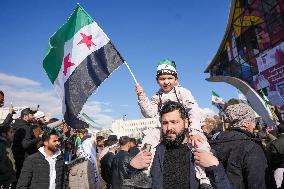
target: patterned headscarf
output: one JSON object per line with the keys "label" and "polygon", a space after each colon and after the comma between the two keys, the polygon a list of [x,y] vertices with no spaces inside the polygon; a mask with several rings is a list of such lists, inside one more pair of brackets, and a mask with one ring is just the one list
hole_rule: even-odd
{"label": "patterned headscarf", "polygon": [[255,114],[252,108],[246,104],[242,103],[238,103],[240,104],[236,104],[228,106],[225,111],[226,121],[230,123],[232,127],[241,127],[245,125],[250,124],[255,122]]}

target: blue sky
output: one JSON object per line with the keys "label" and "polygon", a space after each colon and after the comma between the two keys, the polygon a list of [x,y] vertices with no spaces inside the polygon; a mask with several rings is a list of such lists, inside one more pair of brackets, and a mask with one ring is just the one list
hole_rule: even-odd
{"label": "blue sky", "polygon": [[[180,82],[183,86],[191,91],[202,109],[211,108],[211,91],[213,90],[220,94],[225,100],[237,96],[236,90],[227,84],[217,83],[210,83],[204,80],[209,75],[202,73],[215,54],[223,37],[229,12],[229,0],[181,0],[177,1],[171,0],[145,0],[141,1],[127,0],[120,1],[114,0],[96,0],[74,1],[70,0],[28,1],[12,1],[3,1],[1,5],[0,18],[1,27],[0,32],[0,66],[0,87],[6,94],[6,106],[13,102],[14,106],[40,104],[40,109],[53,115],[60,116],[61,107],[59,99],[55,93],[42,67],[42,62],[49,38],[58,28],[64,24],[75,8],[77,1],[81,4],[110,38],[132,69],[138,81],[143,87],[147,95],[151,97],[158,88],[155,79],[157,61],[168,58],[176,61]],[[99,88],[93,96],[89,99],[84,111],[102,125],[109,126],[111,120],[121,118],[126,113],[128,119],[134,119],[142,117],[137,102],[134,82],[124,64],[112,74]]]}

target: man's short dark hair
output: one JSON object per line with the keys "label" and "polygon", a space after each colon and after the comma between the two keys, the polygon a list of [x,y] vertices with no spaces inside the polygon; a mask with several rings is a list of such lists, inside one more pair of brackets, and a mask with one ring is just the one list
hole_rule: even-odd
{"label": "man's short dark hair", "polygon": [[103,136],[97,136],[96,139],[97,142],[101,141],[105,139]]}
{"label": "man's short dark hair", "polygon": [[186,110],[182,104],[178,102],[172,101],[166,101],[168,102],[164,103],[163,107],[161,108],[160,115],[160,120],[162,116],[167,113],[172,112],[176,110],[178,110],[180,114],[180,116],[183,120],[189,117],[188,116],[188,115]]}
{"label": "man's short dark hair", "polygon": [[4,123],[0,124],[0,135],[3,134],[9,133],[7,132],[11,130],[9,129],[13,129],[12,128],[10,124],[2,124]]}
{"label": "man's short dark hair", "polygon": [[117,144],[117,141],[106,140],[105,142],[104,140],[104,146],[109,147],[115,145],[113,144]]}
{"label": "man's short dark hair", "polygon": [[59,121],[59,119],[57,118],[50,118],[48,122],[48,124],[53,123],[57,121]]}
{"label": "man's short dark hair", "polygon": [[120,146],[124,146],[125,145],[129,142],[130,142],[130,138],[127,136],[122,136],[121,138],[120,136],[119,142]]}
{"label": "man's short dark hair", "polygon": [[44,132],[42,136],[42,142],[44,142],[48,140],[49,140],[51,135],[56,135],[59,139],[60,135],[59,131],[54,128],[53,129],[47,128]]}
{"label": "man's short dark hair", "polygon": [[22,118],[26,115],[30,114],[34,114],[38,111],[34,110],[33,110],[29,108],[26,108],[22,110],[21,113],[21,118]]}
{"label": "man's short dark hair", "polygon": [[0,95],[3,96],[4,96],[4,92],[0,90]]}
{"label": "man's short dark hair", "polygon": [[135,144],[137,144],[137,142],[135,138],[130,138],[129,142],[131,142]]}

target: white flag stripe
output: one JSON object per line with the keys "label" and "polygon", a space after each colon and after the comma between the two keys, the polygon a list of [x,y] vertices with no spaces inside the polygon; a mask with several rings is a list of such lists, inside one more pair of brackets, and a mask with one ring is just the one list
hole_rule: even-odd
{"label": "white flag stripe", "polygon": [[[107,36],[97,24],[98,23],[94,22],[93,23],[85,26],[78,31],[73,37],[73,38],[66,42],[64,46],[64,56],[62,61],[62,65],[57,78],[56,79],[54,83],[54,88],[55,90],[62,100],[63,104],[63,106],[65,106],[65,93],[64,84],[76,68],[87,56],[105,46],[110,40]],[[90,46],[90,50],[85,43],[79,44],[78,44],[82,39],[81,33],[86,35],[87,36],[93,35],[92,36],[92,41],[95,45]],[[66,76],[65,76],[63,72],[64,70],[64,57],[66,57],[70,52],[70,62],[74,63],[75,65],[68,68]],[[62,106],[63,111],[63,115],[65,113],[66,107],[63,107]]]}
{"label": "white flag stripe", "polygon": [[219,97],[212,95],[212,103],[215,104],[225,104],[224,100],[220,97]]}
{"label": "white flag stripe", "polygon": [[[61,69],[57,78],[62,77],[59,79],[64,81],[64,84],[68,78],[73,72],[80,63],[89,55],[95,51],[96,51],[107,44],[110,40],[106,35],[99,27],[95,22],[91,23],[93,24],[87,25],[82,28],[75,34],[73,38],[66,42],[64,46],[64,56],[65,58],[70,52],[70,61],[75,64],[75,65],[68,68],[68,71],[66,77],[63,73],[64,67],[64,58],[63,59]],[[92,45],[89,49],[85,43],[79,44],[78,44],[82,39],[81,33],[87,35],[87,36],[92,35],[92,42],[96,45]]]}
{"label": "white flag stripe", "polygon": [[172,66],[167,64],[161,64],[163,65],[159,65],[157,68],[157,70],[165,69],[176,70],[175,67]]}

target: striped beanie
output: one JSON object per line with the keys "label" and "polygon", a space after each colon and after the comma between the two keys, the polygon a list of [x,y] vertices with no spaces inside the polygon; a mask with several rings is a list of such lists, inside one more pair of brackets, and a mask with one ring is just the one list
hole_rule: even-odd
{"label": "striped beanie", "polygon": [[167,59],[165,59],[163,60],[158,63],[157,70],[157,75],[155,76],[164,75],[162,74],[167,74],[177,76],[176,67],[176,65],[174,61]]}

